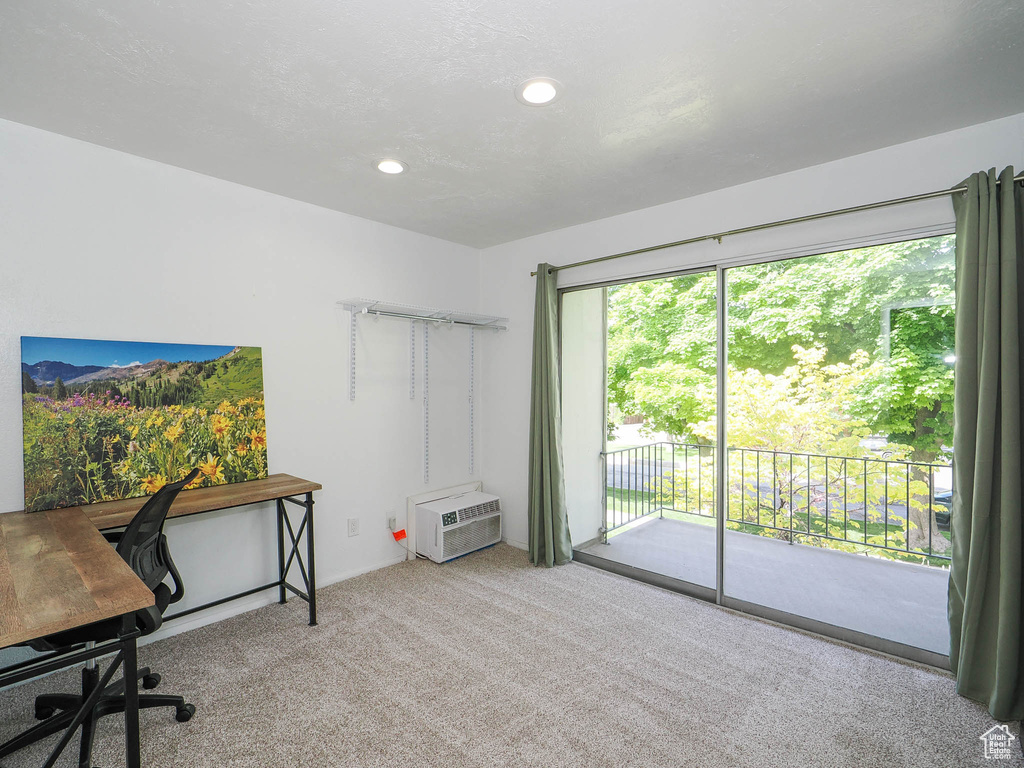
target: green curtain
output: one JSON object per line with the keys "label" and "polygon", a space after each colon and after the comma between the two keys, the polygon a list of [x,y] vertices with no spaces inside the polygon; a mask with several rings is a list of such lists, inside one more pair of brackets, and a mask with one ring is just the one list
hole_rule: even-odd
{"label": "green curtain", "polygon": [[951,638],[950,661],[958,693],[986,705],[993,717],[1003,721],[1024,719],[1024,676],[1021,665],[1024,654],[1022,567],[1022,439],[1021,384],[1022,378],[1021,335],[1024,324],[1024,212],[1021,185],[1014,183],[1012,166],[1001,173],[997,187],[995,169],[972,175],[966,182],[967,192],[953,194],[956,223],[956,340],[954,430],[954,491],[952,513],[952,561],[948,603]]}
{"label": "green curtain", "polygon": [[560,407],[561,391],[558,358],[558,296],[555,277],[548,264],[539,264],[537,268],[537,283],[534,328],[529,464],[529,554],[533,564],[551,566],[568,562],[573,558],[568,525],[564,490]]}

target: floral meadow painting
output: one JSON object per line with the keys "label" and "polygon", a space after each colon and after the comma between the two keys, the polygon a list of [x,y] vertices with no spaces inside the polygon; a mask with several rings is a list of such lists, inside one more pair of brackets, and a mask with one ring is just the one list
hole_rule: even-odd
{"label": "floral meadow painting", "polygon": [[261,348],[249,347],[106,341],[33,337],[22,337],[22,393],[24,442],[25,507],[29,512],[147,495],[199,468],[200,472],[188,489],[263,478],[268,474]]}

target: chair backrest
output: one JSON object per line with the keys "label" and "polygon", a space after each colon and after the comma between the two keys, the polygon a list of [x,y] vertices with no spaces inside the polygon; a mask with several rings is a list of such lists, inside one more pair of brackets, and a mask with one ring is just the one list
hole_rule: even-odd
{"label": "chair backrest", "polygon": [[166,547],[161,544],[163,525],[172,503],[182,489],[195,478],[200,470],[194,469],[183,479],[163,486],[145,503],[126,528],[117,545],[116,550],[148,587],[154,592],[167,575],[171,566],[166,553]]}

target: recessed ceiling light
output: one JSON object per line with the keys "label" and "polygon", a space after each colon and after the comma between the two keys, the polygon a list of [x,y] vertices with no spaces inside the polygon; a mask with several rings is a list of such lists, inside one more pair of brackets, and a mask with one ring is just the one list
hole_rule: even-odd
{"label": "recessed ceiling light", "polygon": [[403,173],[407,168],[407,164],[395,159],[381,159],[376,165],[377,169],[383,173],[393,175]]}
{"label": "recessed ceiling light", "polygon": [[530,106],[541,106],[552,103],[560,96],[561,84],[550,78],[540,78],[533,78],[522,83],[516,88],[516,96],[519,101]]}

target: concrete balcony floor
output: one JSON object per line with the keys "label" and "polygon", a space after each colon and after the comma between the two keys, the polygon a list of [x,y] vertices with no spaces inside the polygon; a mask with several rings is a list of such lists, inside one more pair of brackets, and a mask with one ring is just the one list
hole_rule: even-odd
{"label": "concrete balcony floor", "polygon": [[[733,598],[943,655],[949,655],[949,639],[946,613],[948,570],[786,542],[736,531],[726,531],[725,595]],[[661,518],[653,515],[609,537],[608,544],[595,543],[581,549],[587,554],[705,587],[715,588],[715,526]]]}

